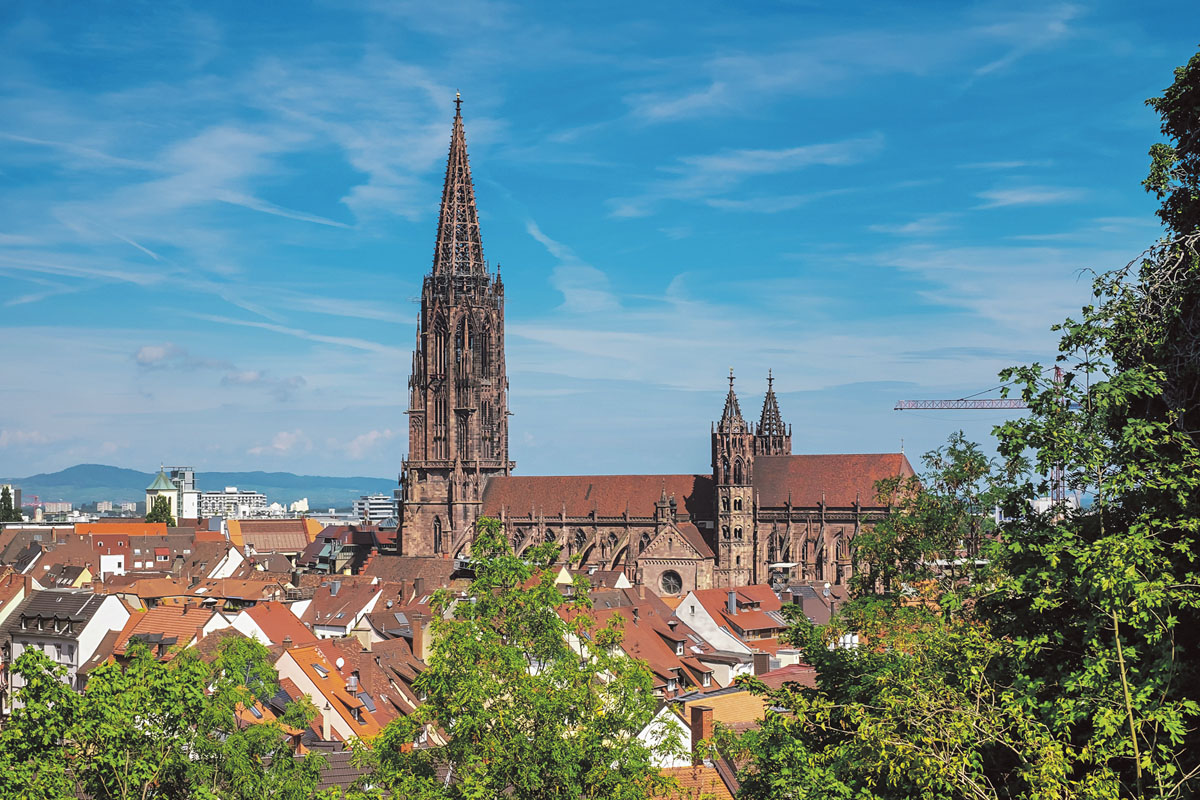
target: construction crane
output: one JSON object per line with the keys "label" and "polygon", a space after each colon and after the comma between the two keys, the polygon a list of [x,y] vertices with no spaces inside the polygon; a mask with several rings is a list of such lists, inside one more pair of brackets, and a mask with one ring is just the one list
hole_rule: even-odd
{"label": "construction crane", "polygon": [[[893,406],[896,411],[913,410],[1014,410],[1029,409],[1028,403],[1020,399],[1004,398],[981,398],[974,395],[963,398],[950,400],[900,400]],[[1061,464],[1052,466],[1050,478],[1051,502],[1055,504],[1065,503],[1067,494],[1065,472]],[[1054,384],[1062,384],[1063,374],[1060,367],[1054,366]],[[1070,403],[1066,407],[1077,408],[1078,404]]]}

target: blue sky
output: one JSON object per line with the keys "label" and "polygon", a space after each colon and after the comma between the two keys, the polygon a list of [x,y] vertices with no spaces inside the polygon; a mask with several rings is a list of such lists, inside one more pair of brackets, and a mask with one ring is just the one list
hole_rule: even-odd
{"label": "blue sky", "polygon": [[162,461],[211,468],[393,476],[407,448],[404,402],[421,276],[429,269],[455,90],[461,90],[486,254],[506,280],[512,452],[521,473],[704,471],[709,461],[708,423],[720,414],[728,367],[735,367],[743,411],[757,417],[770,367],[797,452],[926,451],[961,426],[981,440],[1002,417],[990,412],[896,413],[896,399],[958,397],[994,385],[1003,366],[1053,358],[1052,325],[1085,303],[1090,286],[1079,270],[1124,265],[1158,236],[1153,200],[1139,189],[1159,124],[1142,102],[1171,82],[1171,70],[1195,52],[1200,9],[1193,3],[627,3],[339,2],[301,4],[132,2],[95,5],[51,1],[0,4],[0,339],[7,366],[0,381],[0,475],[24,475],[86,461],[149,469]]}

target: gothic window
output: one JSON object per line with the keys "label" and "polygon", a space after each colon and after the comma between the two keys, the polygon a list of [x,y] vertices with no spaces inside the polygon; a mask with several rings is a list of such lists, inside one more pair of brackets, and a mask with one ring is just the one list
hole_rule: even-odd
{"label": "gothic window", "polygon": [[456,374],[462,376],[463,363],[465,355],[466,323],[465,319],[460,319],[455,338],[455,352]]}
{"label": "gothic window", "polygon": [[730,499],[726,496],[722,498],[722,510],[726,512],[730,510]]}
{"label": "gothic window", "polygon": [[672,570],[668,570],[661,575],[660,585],[664,594],[673,595],[679,594],[683,587],[682,579],[678,573]]}
{"label": "gothic window", "polygon": [[435,322],[434,335],[434,374],[444,375],[446,371],[446,361],[447,339],[448,335],[443,321],[439,319]]}
{"label": "gothic window", "polygon": [[734,498],[734,511],[742,511],[742,498]]}
{"label": "gothic window", "polygon": [[575,543],[577,548],[582,548],[587,540],[587,535],[585,531],[581,529],[577,529],[575,536]]}
{"label": "gothic window", "polygon": [[645,532],[640,536],[640,548],[642,552],[647,548],[651,541],[651,537],[649,533]]}
{"label": "gothic window", "polygon": [[735,539],[739,540],[743,540],[743,531],[742,527],[736,527],[734,531],[734,535]]}
{"label": "gothic window", "polygon": [[728,539],[730,538],[730,530],[729,526],[722,526],[722,534],[723,538]]}
{"label": "gothic window", "polygon": [[733,483],[739,485],[743,484],[743,468],[741,459],[736,459],[734,463],[733,479]]}
{"label": "gothic window", "polygon": [[552,542],[556,541],[556,536],[552,528],[547,528],[545,532],[544,538],[546,542]]}
{"label": "gothic window", "polygon": [[741,557],[740,555],[735,557],[735,566],[741,567]]}
{"label": "gothic window", "polygon": [[480,376],[485,378],[490,377],[492,368],[491,347],[491,331],[485,327],[481,332],[478,338],[479,342],[478,368]]}
{"label": "gothic window", "polygon": [[442,524],[439,517],[435,517],[433,524],[433,540],[434,552],[439,553],[443,551],[442,540]]}
{"label": "gothic window", "polygon": [[730,473],[730,465],[727,458],[723,458],[721,464],[721,469],[720,482],[727,484],[729,483]]}
{"label": "gothic window", "polygon": [[461,459],[466,460],[470,458],[470,453],[468,427],[468,417],[464,414],[459,414],[456,421],[456,434],[458,455]]}
{"label": "gothic window", "polygon": [[480,415],[482,458],[489,459],[494,457],[494,426],[492,412],[490,403],[486,401],[482,404]]}

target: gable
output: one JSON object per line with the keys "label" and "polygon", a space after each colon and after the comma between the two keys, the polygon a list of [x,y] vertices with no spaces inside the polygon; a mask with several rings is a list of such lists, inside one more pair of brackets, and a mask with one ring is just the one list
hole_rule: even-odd
{"label": "gable", "polygon": [[712,556],[707,556],[703,553],[675,526],[669,525],[657,534],[635,560],[649,559],[702,560]]}

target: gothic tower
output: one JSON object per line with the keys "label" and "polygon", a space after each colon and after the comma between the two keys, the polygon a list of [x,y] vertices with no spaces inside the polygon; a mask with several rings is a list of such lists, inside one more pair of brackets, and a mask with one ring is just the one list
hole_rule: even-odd
{"label": "gothic tower", "polygon": [[775,394],[773,390],[773,376],[770,370],[768,376],[768,388],[764,401],[759,423],[755,432],[754,449],[756,455],[791,455],[791,428],[783,423]]}
{"label": "gothic tower", "polygon": [[755,438],[741,413],[734,387],[734,374],[730,369],[729,388],[722,416],[712,433],[712,463],[716,503],[715,550],[717,558],[714,580],[717,586],[732,587],[756,583],[754,496],[752,486]]}
{"label": "gothic tower", "polygon": [[484,258],[461,113],[461,99],[457,97],[432,269],[423,282],[420,313],[409,383],[409,453],[400,477],[401,527],[397,545],[403,555],[455,554],[469,536],[478,513],[485,481],[493,475],[508,475],[515,465],[508,459],[508,392],[504,355],[504,292],[498,270],[490,275]]}

